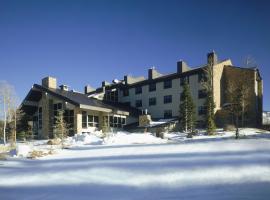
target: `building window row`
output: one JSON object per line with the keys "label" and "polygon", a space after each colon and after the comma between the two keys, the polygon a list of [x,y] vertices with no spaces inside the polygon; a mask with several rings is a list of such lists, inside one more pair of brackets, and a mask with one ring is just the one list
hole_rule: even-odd
{"label": "building window row", "polygon": [[87,113],[88,112],[84,111],[82,113],[82,128],[93,127],[99,127],[99,117],[94,115],[87,115]]}
{"label": "building window row", "polygon": [[99,117],[97,116],[92,115],[88,115],[88,127],[99,127]]}
{"label": "building window row", "polygon": [[[172,95],[166,95],[165,97],[164,95],[164,101],[163,99],[164,104],[172,103]],[[153,106],[157,104],[157,102],[156,97],[152,97],[150,98],[149,99],[149,106]],[[135,101],[135,105],[138,109],[138,107],[142,107],[142,100],[137,100]]]}
{"label": "building window row", "polygon": [[110,115],[109,120],[110,127],[121,128],[126,124],[126,117],[122,116],[111,116]]}
{"label": "building window row", "polygon": [[[163,88],[166,89],[172,88],[172,81],[171,79],[169,80],[165,80],[163,83]],[[156,83],[149,83],[148,88],[149,92],[156,91]],[[185,76],[187,77],[180,78],[180,85],[183,86],[186,81],[189,85],[189,76]],[[142,92],[142,86],[137,86],[139,87],[135,87],[135,94],[141,94]],[[129,96],[129,89],[127,88],[125,89],[123,89],[123,96]]]}
{"label": "building window row", "polygon": [[108,101],[118,102],[118,90],[114,90],[114,91],[109,90],[105,92],[104,99]]}

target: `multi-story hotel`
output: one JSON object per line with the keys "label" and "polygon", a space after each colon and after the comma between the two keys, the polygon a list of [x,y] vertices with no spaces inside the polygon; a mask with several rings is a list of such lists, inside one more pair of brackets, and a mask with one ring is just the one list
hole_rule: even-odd
{"label": "multi-story hotel", "polygon": [[251,126],[257,126],[261,124],[262,118],[262,80],[258,68],[243,68],[234,66],[229,58],[220,62],[214,52],[207,54],[206,64],[196,68],[191,68],[183,61],[177,62],[177,69],[175,73],[163,75],[154,68],[148,69],[148,78],[140,77],[124,76],[123,80],[115,80],[111,83],[103,81],[101,87],[95,89],[86,85],[84,93],[68,90],[67,86],[61,85],[58,89],[56,79],[51,77],[43,78],[41,86],[35,83],[22,103],[22,107],[33,119],[33,128],[35,133],[41,137],[53,137],[54,117],[59,109],[65,109],[65,118],[72,128],[73,132],[87,132],[96,129],[103,129],[104,127],[121,128],[131,124],[138,125],[139,116],[142,110],[146,110],[153,120],[164,119],[178,119],[179,113],[179,105],[181,101],[181,95],[185,80],[189,85],[193,100],[196,106],[196,116],[198,125],[203,125],[205,120],[205,107],[206,93],[202,85],[202,80],[204,77],[204,70],[210,63],[213,67],[213,89],[215,105],[216,120],[219,126],[230,122],[231,117],[224,111],[223,107],[230,99],[227,92],[228,85],[233,83],[237,84],[238,79],[245,79],[248,90],[247,106],[245,116],[245,123]]}

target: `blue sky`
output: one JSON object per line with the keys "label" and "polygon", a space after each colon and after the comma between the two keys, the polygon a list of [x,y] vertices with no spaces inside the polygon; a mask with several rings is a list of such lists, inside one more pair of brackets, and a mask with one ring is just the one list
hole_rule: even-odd
{"label": "blue sky", "polygon": [[183,59],[191,66],[196,66],[206,63],[206,53],[215,49],[220,59],[231,58],[234,65],[243,66],[246,58],[251,57],[255,60],[261,71],[264,81],[264,110],[270,110],[269,70],[270,44],[270,3],[266,0],[251,1],[247,0],[206,1],[178,1],[168,0],[164,1],[152,0],[145,1],[117,0],[106,1],[102,0],[95,1],[67,0],[25,1],[0,0],[0,80],[5,80],[14,85],[20,98],[23,99],[33,83],[39,83],[42,78],[49,75],[57,77],[59,83],[64,83],[76,90],[83,91],[83,87],[87,84],[96,87],[101,86],[101,81],[106,80],[110,81],[115,78],[121,79],[125,74],[138,75],[147,75],[147,68],[154,66],[163,73],[175,72],[177,60]]}

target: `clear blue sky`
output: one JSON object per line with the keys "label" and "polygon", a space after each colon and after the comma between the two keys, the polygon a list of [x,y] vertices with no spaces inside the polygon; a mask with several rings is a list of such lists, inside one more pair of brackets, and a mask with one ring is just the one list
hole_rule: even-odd
{"label": "clear blue sky", "polygon": [[0,0],[0,80],[5,80],[14,85],[20,98],[24,97],[34,83],[39,83],[42,78],[49,75],[58,77],[58,83],[64,83],[79,91],[83,91],[84,85],[89,84],[95,87],[100,86],[102,80],[110,81],[115,78],[121,79],[125,74],[140,75],[146,75],[148,68],[154,65],[159,71],[167,73],[176,71],[176,61],[183,58],[191,67],[206,63],[206,53],[214,49],[218,54],[220,59],[231,58],[235,65],[242,66],[246,57],[250,56],[254,58],[260,69],[264,80],[264,110],[270,110],[270,92],[269,88],[270,62],[270,1],[256,0],[250,1],[246,0],[206,1],[180,1],[166,0],[162,1],[152,0],[146,1],[113,0],[107,1],[99,0],[95,1],[67,0],[32,0],[6,1]]}

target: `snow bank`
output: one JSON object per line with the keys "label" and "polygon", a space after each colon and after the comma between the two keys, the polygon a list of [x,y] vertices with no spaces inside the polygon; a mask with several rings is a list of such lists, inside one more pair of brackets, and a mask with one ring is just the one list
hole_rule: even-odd
{"label": "snow bank", "polygon": [[103,140],[95,135],[91,133],[77,133],[79,134],[75,134],[73,137],[67,138],[66,143],[70,145],[82,145],[86,144],[91,145],[99,145],[103,143]]}
{"label": "snow bank", "polygon": [[15,149],[10,151],[11,156],[26,157],[27,157],[32,150],[31,146],[28,144],[17,144],[16,151]]}
{"label": "snow bank", "polygon": [[105,144],[121,145],[132,144],[149,144],[166,143],[167,141],[167,140],[155,137],[150,133],[134,133],[122,132],[118,132],[116,133],[111,135],[111,136],[104,139]]}

